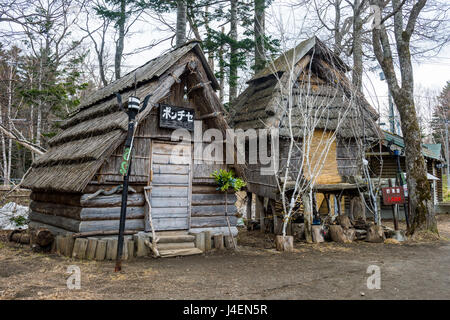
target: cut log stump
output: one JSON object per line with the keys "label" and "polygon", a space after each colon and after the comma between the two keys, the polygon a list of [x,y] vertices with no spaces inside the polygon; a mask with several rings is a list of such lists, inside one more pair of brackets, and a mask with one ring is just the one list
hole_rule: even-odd
{"label": "cut log stump", "polygon": [[345,243],[347,239],[344,233],[344,232],[343,228],[339,225],[330,225],[329,228],[330,232],[330,236],[333,242],[334,241],[340,243]]}
{"label": "cut log stump", "polygon": [[81,259],[85,259],[87,246],[88,244],[88,239],[82,238],[77,238],[74,243],[73,251],[72,254],[72,258]]}
{"label": "cut log stump", "polygon": [[313,225],[312,228],[312,239],[314,243],[319,243],[324,242],[324,239],[322,231],[322,227],[318,225]]}
{"label": "cut log stump", "polygon": [[346,229],[344,230],[344,234],[348,242],[349,241],[354,241],[356,238],[356,230],[353,228],[349,228],[351,229]]}
{"label": "cut log stump", "polygon": [[205,251],[210,251],[212,248],[212,233],[209,231],[205,231]]}
{"label": "cut log stump", "polygon": [[105,240],[97,240],[97,245],[95,253],[95,260],[97,261],[101,261],[105,260],[106,254],[107,245],[107,241]]}
{"label": "cut log stump", "polygon": [[43,229],[39,229],[34,232],[33,240],[34,242],[35,243],[42,247],[46,247],[50,245],[54,240],[54,237],[50,230],[41,228]]}
{"label": "cut log stump", "polygon": [[293,236],[287,236],[283,237],[282,235],[277,235],[275,240],[276,244],[276,249],[279,251],[293,252]]}
{"label": "cut log stump", "polygon": [[345,230],[351,228],[352,226],[351,222],[348,216],[344,215],[337,217],[338,224]]}
{"label": "cut log stump", "polygon": [[372,225],[368,227],[365,241],[375,243],[380,243],[384,242],[385,238],[384,231],[381,225]]}
{"label": "cut log stump", "polygon": [[224,236],[221,234],[214,236],[214,247],[219,250],[223,250],[224,248]]}

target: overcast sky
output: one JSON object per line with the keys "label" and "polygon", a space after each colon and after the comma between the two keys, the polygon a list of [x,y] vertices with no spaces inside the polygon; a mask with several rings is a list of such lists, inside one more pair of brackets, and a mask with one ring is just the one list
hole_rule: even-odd
{"label": "overcast sky", "polygon": [[[302,25],[304,16],[311,13],[301,9],[294,10],[285,6],[286,1],[279,0],[275,0],[272,5],[267,11],[266,16],[266,23],[267,33],[272,35],[277,38],[281,38],[282,34],[286,35],[286,39],[283,39],[282,44],[287,49],[293,46],[303,40],[313,35],[307,26]],[[414,62],[414,76],[416,86],[433,90],[438,93],[450,78],[450,47],[446,46],[435,58]],[[379,75],[381,69],[371,71],[365,70],[364,84],[366,97],[377,110],[379,106],[382,112],[387,109],[388,93],[386,82],[379,79]],[[168,35],[169,33],[160,29],[156,21],[147,20],[138,24],[139,31],[136,34],[128,43],[128,50],[134,46],[141,46],[154,40],[160,39]],[[163,52],[170,49],[171,45],[169,41],[166,42],[150,50],[138,54],[126,60],[125,65],[131,68],[136,67],[157,56]],[[168,21],[175,21],[175,13],[166,15]],[[424,93],[415,92],[418,95]]]}

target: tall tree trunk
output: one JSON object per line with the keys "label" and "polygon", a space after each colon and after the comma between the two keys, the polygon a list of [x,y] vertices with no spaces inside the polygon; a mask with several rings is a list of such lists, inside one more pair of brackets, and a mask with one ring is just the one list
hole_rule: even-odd
{"label": "tall tree trunk", "polygon": [[402,93],[393,97],[395,101],[400,114],[402,132],[408,132],[403,135],[405,145],[406,165],[408,192],[410,207],[410,211],[412,215],[412,223],[410,233],[414,233],[417,230],[429,230],[437,233],[437,226],[434,214],[434,206],[429,182],[427,178],[425,161],[421,151],[422,147],[419,127],[419,123],[417,119],[413,96],[406,93]]}
{"label": "tall tree trunk", "polygon": [[[212,52],[211,49],[208,53],[208,63],[213,72],[214,72],[214,52]],[[205,6],[205,17],[204,21],[205,23],[205,27],[207,31],[208,34],[209,32],[209,16],[208,18],[209,10],[209,5]]]}
{"label": "tall tree trunk", "polygon": [[338,56],[341,54],[342,48],[342,40],[343,36],[340,27],[341,29],[340,23],[341,25],[341,4],[342,0],[335,0],[333,4],[335,8],[334,31],[334,51]]}
{"label": "tall tree trunk", "polygon": [[[430,187],[427,177],[425,162],[423,157],[419,124],[414,103],[414,83],[410,49],[410,42],[418,16],[428,0],[418,0],[411,9],[405,30],[403,26],[404,17],[399,0],[392,0],[393,8],[400,8],[394,15],[394,36],[401,76],[401,87],[398,82],[395,70],[389,37],[384,24],[372,29],[372,39],[375,55],[383,70],[390,90],[400,115],[402,130],[404,134],[405,152],[405,159],[410,210],[412,221],[409,231],[410,235],[419,230],[426,230],[438,233]],[[381,1],[376,2],[382,8]]]}
{"label": "tall tree trunk", "polygon": [[186,41],[186,16],[187,6],[185,0],[177,0],[177,13],[176,34],[176,45],[177,47],[183,45]]}
{"label": "tall tree trunk", "polygon": [[105,40],[105,36],[106,30],[104,30],[102,36],[101,40],[100,49],[97,55],[99,64],[99,70],[100,76],[103,86],[107,86],[108,84],[108,82],[106,78],[104,60],[104,54]]}
{"label": "tall tree trunk", "polygon": [[236,43],[238,38],[237,33],[237,0],[230,0],[231,7],[230,10],[230,36],[231,40],[230,51],[230,56],[229,79],[229,108],[231,108],[232,102],[237,98],[237,93],[238,65],[237,67],[238,61]]}
{"label": "tall tree trunk", "polygon": [[363,8],[360,0],[355,0],[353,9],[354,13],[353,22],[353,43],[352,54],[353,58],[352,81],[353,85],[358,92],[362,92],[363,61],[362,37],[363,27],[363,22],[361,16]]}
{"label": "tall tree trunk", "polygon": [[[222,103],[224,102],[224,88],[225,82],[224,75],[225,77],[224,62],[224,48],[223,43],[222,43],[219,50],[219,67],[220,81],[219,98]],[[222,30],[221,31],[223,35],[224,33],[224,26],[222,26]]]}
{"label": "tall tree trunk", "polygon": [[118,36],[118,38],[116,42],[115,61],[115,78],[118,79],[121,77],[121,67],[122,57],[124,49],[125,28],[126,18],[126,2],[125,0],[121,0],[120,5],[120,17],[117,22],[119,31]]}
{"label": "tall tree trunk", "polygon": [[36,133],[36,143],[39,147],[41,144],[41,135],[42,115],[42,92],[41,94],[42,88],[43,68],[43,60],[45,59],[45,55],[44,58],[41,54],[39,61],[38,84],[39,97],[37,107],[37,112]]}
{"label": "tall tree trunk", "polygon": [[265,31],[265,0],[254,0],[255,9],[254,7],[255,13],[254,22],[255,50],[255,73],[263,69],[265,66],[266,61],[265,56],[265,47],[264,43]]}

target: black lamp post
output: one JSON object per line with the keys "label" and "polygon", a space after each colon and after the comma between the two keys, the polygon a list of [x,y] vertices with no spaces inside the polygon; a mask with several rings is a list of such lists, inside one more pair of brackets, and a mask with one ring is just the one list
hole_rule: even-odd
{"label": "black lamp post", "polygon": [[142,109],[140,106],[140,98],[131,95],[128,99],[127,111],[123,108],[120,94],[116,94],[120,108],[128,114],[128,126],[127,137],[125,143],[123,156],[120,168],[120,173],[124,176],[123,185],[121,207],[119,227],[118,243],[115,270],[116,272],[121,270],[121,264],[122,260],[126,215],[127,205],[128,187],[131,164],[131,157],[133,145],[135,129],[137,125],[136,116],[146,108],[148,101],[151,95],[145,97]]}

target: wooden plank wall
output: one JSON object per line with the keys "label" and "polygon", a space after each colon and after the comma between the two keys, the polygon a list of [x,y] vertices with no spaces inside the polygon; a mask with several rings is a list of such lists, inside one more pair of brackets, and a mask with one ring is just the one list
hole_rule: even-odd
{"label": "wooden plank wall", "polygon": [[[340,174],[339,174],[337,158],[337,150],[336,141],[332,142],[327,155],[325,159],[320,158],[320,153],[322,149],[326,147],[326,140],[329,139],[332,134],[331,132],[326,132],[325,134],[323,130],[315,130],[312,139],[310,149],[309,161],[311,165],[321,161],[325,162],[316,181],[317,184],[331,184],[338,183],[342,182],[342,178]],[[305,171],[305,176],[308,177],[308,170]]]}
{"label": "wooden plank wall", "polygon": [[228,227],[225,215],[225,203],[227,203],[227,209],[230,222],[232,227],[236,226],[237,221],[236,212],[237,214],[237,209],[235,205],[236,199],[236,195],[232,193],[227,195],[227,201],[225,201],[225,195],[223,192],[216,190],[215,185],[205,185],[207,184],[200,185],[198,184],[193,186],[191,217],[191,230],[195,231],[216,229],[220,228],[220,229]]}
{"label": "wooden plank wall", "polygon": [[345,139],[337,138],[336,142],[337,144],[336,154],[336,158],[338,166],[338,171],[341,176],[354,176],[360,173],[358,154],[358,148],[355,141],[352,139]]}

